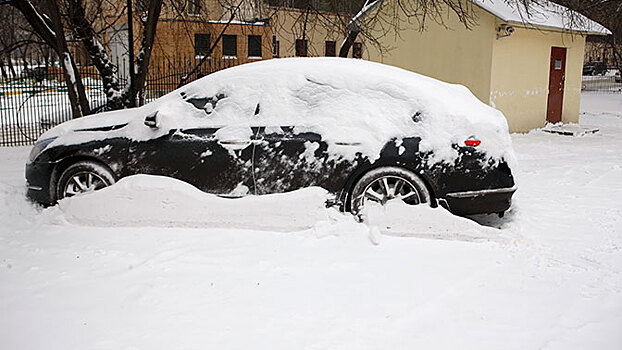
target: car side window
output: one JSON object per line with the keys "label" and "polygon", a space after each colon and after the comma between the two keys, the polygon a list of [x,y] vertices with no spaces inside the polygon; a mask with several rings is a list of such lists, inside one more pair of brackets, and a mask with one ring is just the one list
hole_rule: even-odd
{"label": "car side window", "polygon": [[203,110],[208,116],[212,113],[216,107],[218,102],[226,97],[224,94],[220,93],[214,96],[208,97],[189,97],[185,92],[181,92],[180,94],[183,100],[188,103],[192,104],[196,109]]}

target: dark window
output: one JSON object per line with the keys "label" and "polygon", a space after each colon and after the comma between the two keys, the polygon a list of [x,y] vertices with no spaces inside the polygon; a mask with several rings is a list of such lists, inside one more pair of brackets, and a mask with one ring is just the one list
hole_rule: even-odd
{"label": "dark window", "polygon": [[194,37],[194,43],[195,55],[207,55],[209,51],[210,47],[210,35],[208,34],[200,34],[196,33]]}
{"label": "dark window", "polygon": [[278,57],[280,54],[280,43],[277,39],[276,35],[273,35],[272,39],[273,45],[272,53],[274,57]]}
{"label": "dark window", "polygon": [[325,56],[335,57],[336,55],[336,42],[334,41],[326,41],[325,44]]}
{"label": "dark window", "polygon": [[235,35],[223,35],[222,38],[223,56],[237,56],[237,36]]}
{"label": "dark window", "polygon": [[355,58],[362,58],[362,45],[360,42],[356,42],[353,44],[353,48],[352,57]]}
{"label": "dark window", "polygon": [[261,36],[253,35],[249,35],[248,38],[248,56],[251,57],[262,57],[262,53]]}
{"label": "dark window", "polygon": [[271,7],[282,8],[291,8],[303,10],[311,9],[326,12],[344,14],[356,14],[367,1],[363,0],[338,1],[324,0],[266,0],[267,4]]}
{"label": "dark window", "polygon": [[307,52],[308,42],[307,40],[298,39],[296,40],[295,49],[295,54],[296,56],[305,57],[307,56]]}
{"label": "dark window", "polygon": [[201,12],[201,0],[188,0],[187,3],[187,11],[189,15],[199,15]]}
{"label": "dark window", "polygon": [[318,8],[317,4],[317,0],[292,0],[288,1],[288,7],[298,9],[316,9]]}

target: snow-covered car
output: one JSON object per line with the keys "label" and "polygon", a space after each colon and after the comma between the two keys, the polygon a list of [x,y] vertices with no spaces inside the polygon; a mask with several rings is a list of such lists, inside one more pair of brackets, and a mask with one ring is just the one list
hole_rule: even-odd
{"label": "snow-covered car", "polygon": [[616,71],[614,75],[616,77],[614,78],[616,83],[618,83],[622,82],[621,71],[619,70],[617,71]]}
{"label": "snow-covered car", "polygon": [[332,203],[356,213],[369,201],[384,203],[398,197],[409,204],[440,204],[457,214],[502,213],[508,209],[516,188],[510,168],[514,158],[506,120],[500,112],[482,103],[465,87],[446,83],[387,65],[359,60],[332,58],[292,58],[271,60],[238,66],[209,75],[139,108],[109,112],[66,122],[44,133],[33,148],[26,169],[29,198],[49,206],[60,199],[109,186],[120,178],[136,174],[148,174],[170,176],[187,182],[206,192],[233,197],[283,192],[310,186],[321,186],[333,194]]}

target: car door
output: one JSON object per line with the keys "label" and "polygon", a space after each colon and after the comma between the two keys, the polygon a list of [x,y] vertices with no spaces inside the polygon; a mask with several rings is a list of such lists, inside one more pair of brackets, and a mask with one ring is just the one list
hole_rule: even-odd
{"label": "car door", "polygon": [[[187,120],[184,128],[172,128],[164,132],[158,129],[159,124],[170,125],[163,120],[155,120],[155,118],[167,118],[167,115],[151,115],[145,120],[146,128],[152,128],[153,132],[164,135],[143,141],[133,141],[130,147],[128,161],[129,168],[135,173],[169,176],[187,182],[204,191],[220,195],[238,197],[255,191],[252,174],[253,143],[248,135],[252,134],[250,127],[242,125],[210,125],[209,117],[218,110],[216,102],[225,98],[224,94],[211,98],[189,98],[185,100],[201,111],[205,111],[205,118],[197,118],[196,127],[188,127]],[[210,109],[204,108],[209,104]]]}
{"label": "car door", "polygon": [[133,142],[130,148],[128,164],[135,173],[168,176],[187,182],[204,191],[220,195],[240,196],[254,191],[251,172],[252,154],[252,143],[232,139],[218,140],[215,135],[222,128],[199,128],[197,129],[180,129],[170,130],[168,134],[148,141]]}
{"label": "car door", "polygon": [[[257,194],[280,193],[311,186],[319,186],[335,193],[340,190],[358,161],[349,160],[342,157],[330,157],[328,150],[328,146],[319,133],[297,130],[296,126],[289,125],[287,126],[270,126],[258,128],[256,137],[257,141],[254,150],[254,168]],[[356,145],[347,145],[343,144],[342,147],[356,147]]]}

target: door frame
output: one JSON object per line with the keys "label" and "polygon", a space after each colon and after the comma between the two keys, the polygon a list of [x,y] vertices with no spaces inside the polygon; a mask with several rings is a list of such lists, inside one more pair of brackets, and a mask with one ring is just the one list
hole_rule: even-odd
{"label": "door frame", "polygon": [[[563,47],[558,47],[552,46],[550,53],[549,69],[548,90],[546,112],[546,123],[557,123],[562,121],[562,117],[565,89],[566,64],[567,60],[567,48]],[[556,88],[559,95],[558,97],[556,94]],[[562,62],[558,62],[560,58]],[[561,77],[559,77],[559,73],[561,73]]]}

